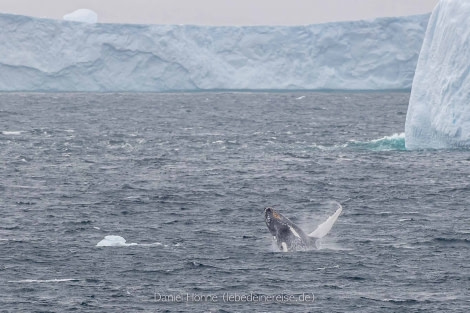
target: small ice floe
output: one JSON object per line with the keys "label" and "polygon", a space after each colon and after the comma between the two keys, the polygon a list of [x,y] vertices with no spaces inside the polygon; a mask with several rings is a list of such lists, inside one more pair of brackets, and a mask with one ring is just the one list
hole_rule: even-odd
{"label": "small ice floe", "polygon": [[[159,243],[161,242],[149,243],[127,243],[125,239],[123,237],[115,235],[107,235],[106,237],[95,245],[98,247],[119,247],[136,246],[147,247],[156,246],[167,247],[170,245]],[[179,245],[181,244],[177,243],[173,245],[176,247],[181,246]]]}
{"label": "small ice floe", "polygon": [[109,236],[104,236],[106,237],[95,245],[98,247],[104,247],[123,246],[129,246],[138,245],[135,243],[129,243],[131,244],[126,243],[126,239],[123,238],[123,237],[115,235],[107,235]]}

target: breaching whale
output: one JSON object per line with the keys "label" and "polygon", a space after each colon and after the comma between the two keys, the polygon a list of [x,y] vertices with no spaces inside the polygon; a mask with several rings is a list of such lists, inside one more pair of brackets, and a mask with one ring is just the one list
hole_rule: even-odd
{"label": "breaching whale", "polygon": [[270,207],[265,208],[265,222],[271,234],[273,235],[279,249],[284,252],[293,251],[309,250],[316,247],[316,241],[328,234],[334,224],[342,211],[341,205],[337,202],[338,208],[335,213],[324,222],[318,226],[316,230],[307,235],[302,229],[281,214]]}

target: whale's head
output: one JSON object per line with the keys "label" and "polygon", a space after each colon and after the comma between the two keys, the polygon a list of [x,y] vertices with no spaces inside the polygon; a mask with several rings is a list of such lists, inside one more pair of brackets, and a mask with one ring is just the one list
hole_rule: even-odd
{"label": "whale's head", "polygon": [[310,243],[310,240],[306,234],[297,226],[287,218],[282,215],[272,208],[267,206],[264,211],[266,224],[271,234],[275,239],[280,250],[285,252],[289,251],[304,250],[308,248]]}
{"label": "whale's head", "polygon": [[265,221],[268,228],[270,232],[273,236],[276,236],[278,232],[280,227],[285,226],[288,224],[287,219],[279,213],[274,210],[274,209],[270,207],[266,207],[264,211],[265,215]]}

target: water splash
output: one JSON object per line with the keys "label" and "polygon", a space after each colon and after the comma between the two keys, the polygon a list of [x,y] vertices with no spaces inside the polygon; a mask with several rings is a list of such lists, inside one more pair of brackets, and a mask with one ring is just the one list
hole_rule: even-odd
{"label": "water splash", "polygon": [[348,145],[349,147],[358,148],[362,148],[367,150],[378,151],[406,151],[405,144],[405,133],[396,133],[390,136],[385,136],[381,138],[368,141],[364,142],[358,141],[352,141]]}

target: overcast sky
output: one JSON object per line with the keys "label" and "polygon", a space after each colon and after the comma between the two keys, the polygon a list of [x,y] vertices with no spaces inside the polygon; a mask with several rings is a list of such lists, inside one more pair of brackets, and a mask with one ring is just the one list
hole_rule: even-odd
{"label": "overcast sky", "polygon": [[97,13],[99,22],[110,23],[172,24],[236,25],[295,25],[347,20],[368,19],[376,17],[410,15],[430,12],[439,0],[0,0],[0,12],[60,19],[66,14],[81,8],[91,9]]}

